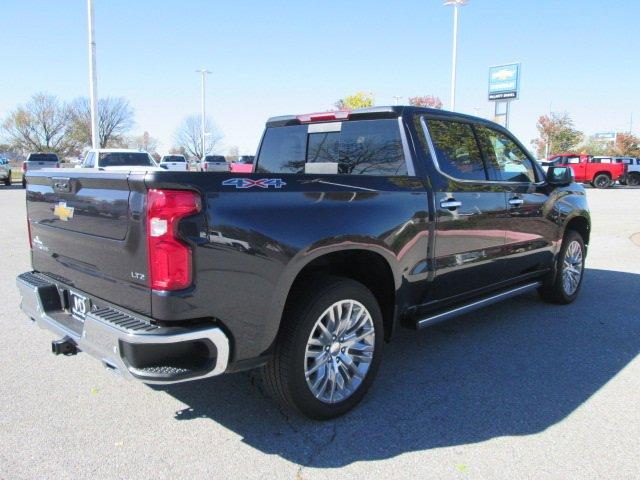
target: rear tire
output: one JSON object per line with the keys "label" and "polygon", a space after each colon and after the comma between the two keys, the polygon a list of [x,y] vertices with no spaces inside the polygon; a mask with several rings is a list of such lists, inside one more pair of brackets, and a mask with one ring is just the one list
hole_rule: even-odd
{"label": "rear tire", "polygon": [[11,186],[11,171],[9,171],[9,174],[7,178],[5,178],[4,182],[5,186]]}
{"label": "rear tire", "polygon": [[22,188],[25,189],[26,189],[26,180],[24,177],[22,180]]}
{"label": "rear tire", "polygon": [[311,419],[326,420],[345,414],[360,402],[373,381],[380,363],[384,336],[382,314],[375,297],[364,285],[350,279],[330,276],[314,277],[299,290],[300,294],[286,310],[272,359],[262,369],[262,379],[266,391],[286,408],[295,410]]}
{"label": "rear tire", "polygon": [[629,186],[636,186],[640,185],[640,174],[636,173],[634,173],[627,176],[626,180],[626,184]]}
{"label": "rear tire", "polygon": [[596,175],[592,183],[592,185],[596,188],[600,189],[604,189],[608,188],[612,185],[611,178],[609,175],[603,173]]}
{"label": "rear tire", "polygon": [[585,249],[583,238],[579,233],[573,230],[567,230],[559,253],[557,259],[556,272],[555,277],[552,282],[544,285],[539,289],[539,293],[542,299],[550,303],[563,304],[570,304],[576,299],[579,293],[584,275]]}

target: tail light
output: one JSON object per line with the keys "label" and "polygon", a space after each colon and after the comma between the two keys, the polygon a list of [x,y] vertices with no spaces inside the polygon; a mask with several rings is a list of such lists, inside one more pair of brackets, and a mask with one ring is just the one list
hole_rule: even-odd
{"label": "tail light", "polygon": [[308,123],[325,121],[340,120],[347,120],[349,117],[349,111],[341,110],[342,111],[337,111],[317,113],[299,115],[296,117],[300,123]]}
{"label": "tail light", "polygon": [[203,163],[203,170],[206,171],[208,170],[208,165],[205,161],[205,163]]}
{"label": "tail light", "polygon": [[178,237],[178,224],[182,218],[195,214],[201,210],[201,203],[200,196],[196,193],[191,191],[150,189],[148,193],[147,200],[147,228],[149,271],[150,286],[154,290],[160,290],[164,291],[185,289],[192,284],[192,249]]}
{"label": "tail light", "polygon": [[57,161],[54,168],[60,168],[60,163],[58,162]]}
{"label": "tail light", "polygon": [[22,164],[22,172],[26,172],[27,170],[27,164],[28,163],[24,162]]}

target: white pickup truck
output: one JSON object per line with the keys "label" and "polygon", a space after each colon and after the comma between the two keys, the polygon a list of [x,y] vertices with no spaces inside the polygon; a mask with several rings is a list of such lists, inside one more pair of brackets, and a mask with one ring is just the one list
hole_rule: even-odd
{"label": "white pickup truck", "polygon": [[76,168],[89,168],[101,170],[115,171],[150,170],[160,170],[156,162],[146,151],[133,149],[92,149],[88,151],[82,164]]}

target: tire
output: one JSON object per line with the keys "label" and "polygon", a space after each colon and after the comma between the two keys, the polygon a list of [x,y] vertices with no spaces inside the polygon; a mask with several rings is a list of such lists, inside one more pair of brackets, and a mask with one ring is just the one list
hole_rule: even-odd
{"label": "tire", "polygon": [[11,172],[10,170],[7,178],[5,178],[4,182],[5,186],[11,186]]}
{"label": "tire", "polygon": [[[375,297],[364,285],[350,279],[330,276],[311,277],[293,303],[287,306],[272,359],[262,369],[262,381],[266,391],[287,409],[294,410],[312,419],[326,420],[345,414],[360,402],[376,376],[381,357],[384,337],[382,314]],[[344,328],[354,321],[361,326],[352,330],[347,327],[345,335],[358,337],[367,334],[363,341],[354,343],[341,337],[340,330],[334,331],[331,327],[329,310],[336,314],[342,306],[339,316],[344,321],[336,323]],[[357,315],[362,312],[361,306],[368,314],[358,320]],[[347,376],[358,371],[358,375],[353,375],[350,382]],[[329,331],[333,331],[338,336],[328,336]],[[364,356],[369,360],[360,362]]]}
{"label": "tire", "polygon": [[[579,233],[573,230],[567,230],[557,259],[557,265],[555,277],[550,283],[542,286],[539,290],[541,298],[547,302],[559,304],[570,304],[576,299],[580,291],[584,275],[585,250],[583,238]],[[578,272],[578,277],[574,274],[566,274],[574,280],[566,281],[565,273],[568,268]],[[576,258],[575,249],[579,249],[579,262]]]}
{"label": "tire", "polygon": [[26,189],[26,180],[24,177],[22,180],[22,188],[25,189]]}
{"label": "tire", "polygon": [[596,188],[600,189],[604,189],[609,188],[612,184],[610,176],[606,174],[602,173],[597,175],[596,176],[591,184]]}
{"label": "tire", "polygon": [[629,186],[639,186],[640,184],[640,174],[636,173],[634,173],[627,176],[626,180],[626,184]]}

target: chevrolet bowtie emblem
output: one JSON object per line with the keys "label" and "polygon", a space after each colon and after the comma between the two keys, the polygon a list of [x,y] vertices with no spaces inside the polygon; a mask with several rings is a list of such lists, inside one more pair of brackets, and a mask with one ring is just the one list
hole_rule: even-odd
{"label": "chevrolet bowtie emblem", "polygon": [[54,215],[63,221],[67,221],[71,218],[73,218],[74,212],[74,207],[67,207],[66,202],[59,202],[54,209]]}

